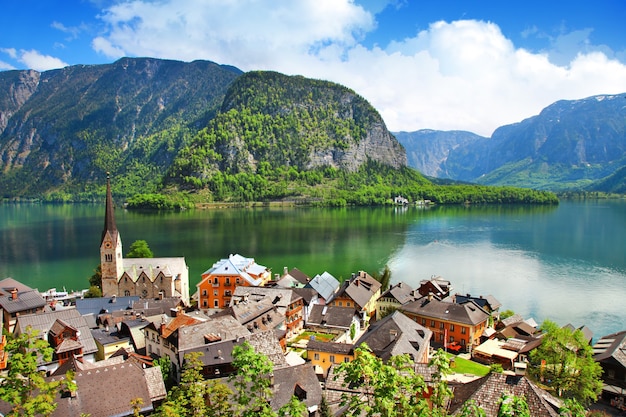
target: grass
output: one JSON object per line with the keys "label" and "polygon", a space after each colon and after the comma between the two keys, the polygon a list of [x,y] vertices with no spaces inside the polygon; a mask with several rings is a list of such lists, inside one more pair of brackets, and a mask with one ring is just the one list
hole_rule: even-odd
{"label": "grass", "polygon": [[477,375],[478,376],[483,376],[487,375],[490,371],[490,367],[480,364],[476,362],[459,357],[448,353],[448,358],[454,358],[454,367],[451,368],[452,371],[456,373]]}
{"label": "grass", "polygon": [[319,333],[308,331],[304,331],[295,338],[289,341],[290,344],[294,344],[301,340],[305,339],[309,339],[313,336],[315,336],[315,340],[326,342],[332,341],[335,337],[335,335],[326,333]]}

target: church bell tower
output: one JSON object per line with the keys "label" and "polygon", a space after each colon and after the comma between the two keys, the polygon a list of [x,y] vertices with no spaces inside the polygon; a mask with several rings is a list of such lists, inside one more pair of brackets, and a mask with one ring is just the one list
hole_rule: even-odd
{"label": "church bell tower", "polygon": [[118,281],[121,277],[123,273],[123,266],[122,243],[115,223],[114,208],[111,191],[109,174],[107,172],[107,178],[106,201],[104,229],[102,234],[100,250],[101,259],[102,289],[103,296],[108,297],[118,295]]}

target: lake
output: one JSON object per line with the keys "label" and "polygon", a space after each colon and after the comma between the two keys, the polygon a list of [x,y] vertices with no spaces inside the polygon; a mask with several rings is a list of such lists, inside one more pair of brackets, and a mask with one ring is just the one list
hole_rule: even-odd
{"label": "lake", "polygon": [[[309,208],[275,208],[199,210],[176,213],[139,213],[116,209],[116,219],[126,253],[134,240],[145,239],[156,256],[186,256],[192,289],[200,280],[200,275],[218,260],[234,252],[250,258],[280,274],[285,267],[296,267],[311,276],[328,271],[340,280],[361,269],[373,274],[389,264],[393,283],[403,281],[416,288],[423,279],[438,275],[452,282],[455,292],[482,295],[492,294],[509,309],[540,322],[548,318],[562,325],[589,326],[597,337],[626,329],[623,311],[626,298],[626,200],[603,200],[582,202],[563,202],[558,206],[486,206],[351,208],[331,209]],[[66,205],[0,204],[0,278],[11,277],[40,290],[51,288],[81,289],[88,287],[88,280],[99,261],[99,244],[104,221],[104,205]]]}

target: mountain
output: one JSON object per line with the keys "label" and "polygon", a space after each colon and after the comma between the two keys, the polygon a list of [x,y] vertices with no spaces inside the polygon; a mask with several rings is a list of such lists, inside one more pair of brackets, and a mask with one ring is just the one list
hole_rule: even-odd
{"label": "mountain", "polygon": [[243,72],[233,67],[223,66],[207,61],[182,62],[145,58],[123,58],[112,64],[87,66],[80,65],[40,73],[36,71],[0,71],[0,187],[5,197],[35,196],[58,190],[76,192],[100,187],[107,171],[121,177],[129,189],[145,184],[146,178],[154,177],[167,168],[188,136],[206,125],[218,111],[227,88]]}
{"label": "mountain", "polygon": [[[57,199],[100,194],[108,171],[114,179],[114,192],[123,195],[159,192],[163,185],[177,189],[193,190],[204,189],[221,174],[235,189],[251,187],[247,174],[264,178],[271,174],[282,175],[288,171],[290,175],[315,184],[319,179],[314,175],[304,175],[307,171],[329,169],[355,173],[365,166],[374,171],[384,168],[402,169],[408,165],[404,149],[386,127],[380,115],[367,101],[350,89],[334,83],[271,72],[244,73],[235,68],[206,61],[183,62],[146,58],[123,58],[113,64],[69,67],[40,73],[35,71],[0,71],[0,187],[4,197],[38,197],[44,195]],[[323,175],[336,178],[336,171],[326,171]],[[419,174],[410,172],[409,176],[425,181]]]}
{"label": "mountain", "polygon": [[[601,180],[613,174],[626,165],[626,94],[614,95],[599,95],[580,100],[559,101],[545,108],[540,114],[518,123],[498,128],[489,139],[478,138],[464,143],[459,141],[457,132],[442,132],[438,134],[439,142],[451,143],[447,157],[441,151],[442,144],[435,142],[425,149],[423,159],[440,160],[430,170],[451,179],[490,185],[508,185],[540,189],[561,190],[599,189]],[[612,177],[613,188],[619,189],[619,185],[624,186],[623,175]],[[397,137],[409,150],[409,144],[402,135]]]}
{"label": "mountain", "polygon": [[460,147],[464,149],[470,149],[477,143],[488,139],[470,132],[462,131],[438,131],[425,129],[413,132],[398,132],[394,133],[399,142],[405,147],[409,166],[413,167],[425,175],[438,178],[452,178],[450,173],[447,172],[447,167],[445,163],[448,160],[450,153]]}

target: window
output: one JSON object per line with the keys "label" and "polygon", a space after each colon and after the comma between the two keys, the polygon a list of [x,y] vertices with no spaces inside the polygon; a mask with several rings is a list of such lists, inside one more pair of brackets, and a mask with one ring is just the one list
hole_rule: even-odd
{"label": "window", "polygon": [[466,327],[461,327],[461,334],[466,334]]}
{"label": "window", "polygon": [[453,343],[454,342],[454,338],[455,337],[451,336],[449,338],[450,343]]}
{"label": "window", "polygon": [[444,329],[444,322],[441,322],[440,325],[440,329]]}
{"label": "window", "polygon": [[239,285],[240,283],[240,279],[238,276],[236,279],[236,284]]}
{"label": "window", "polygon": [[424,318],[421,319],[421,324],[425,326],[426,324],[426,319]]}
{"label": "window", "polygon": [[334,355],[330,355],[330,362],[334,364],[335,362],[335,357]]}
{"label": "window", "polygon": [[349,307],[351,307],[351,303],[350,302],[346,302],[346,306]]}
{"label": "window", "polygon": [[224,292],[224,296],[227,297],[231,297],[232,295],[231,291],[229,290],[225,290]]}
{"label": "window", "polygon": [[214,285],[218,285],[219,283],[217,276],[216,278],[215,276],[213,283]]}
{"label": "window", "polygon": [[129,290],[125,290],[124,292],[124,296],[128,297],[129,295],[130,297],[130,292]]}
{"label": "window", "polygon": [[430,327],[435,327],[435,322],[436,321],[432,320],[430,322]]}
{"label": "window", "polygon": [[225,285],[230,286],[230,279],[231,278],[227,277],[225,279]]}
{"label": "window", "polygon": [[215,308],[219,308],[219,300],[214,300],[214,306]]}
{"label": "window", "polygon": [[208,300],[204,299],[206,300],[203,300],[203,308],[207,308],[208,306]]}
{"label": "window", "polygon": [[340,301],[338,302],[339,306],[340,307],[344,306],[343,305],[342,301]]}
{"label": "window", "polygon": [[213,294],[216,298],[218,295],[218,290],[214,290]]}
{"label": "window", "polygon": [[143,298],[147,297],[148,293],[147,290],[144,289],[142,292],[142,297],[145,297]]}
{"label": "window", "polygon": [[450,324],[449,327],[449,329],[452,333],[455,329],[454,324]]}
{"label": "window", "polygon": [[208,291],[205,289],[203,289],[202,294],[203,296],[207,296],[208,295]]}
{"label": "window", "polygon": [[461,339],[461,345],[464,346],[466,345],[466,343],[465,339]]}
{"label": "window", "polygon": [[349,357],[344,357],[343,361],[346,363],[348,363],[350,361]]}
{"label": "window", "polygon": [[106,262],[112,262],[113,256],[112,258],[112,254],[105,254],[105,258]]}
{"label": "window", "polygon": [[320,357],[319,353],[315,353],[314,356],[314,360],[319,360],[320,358]]}
{"label": "window", "polygon": [[444,335],[442,332],[440,335],[439,333],[439,337],[440,341],[442,341],[443,343],[444,339]]}

